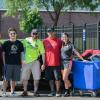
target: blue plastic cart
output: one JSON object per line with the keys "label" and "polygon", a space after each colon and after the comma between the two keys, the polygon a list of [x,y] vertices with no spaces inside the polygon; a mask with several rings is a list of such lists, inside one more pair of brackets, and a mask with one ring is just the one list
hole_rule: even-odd
{"label": "blue plastic cart", "polygon": [[93,92],[92,93],[91,95],[94,96],[97,94],[95,94],[96,92],[94,91],[100,90],[100,61],[89,61],[91,62],[87,61],[89,62],[77,61],[73,61],[73,71],[72,69],[73,73],[73,88],[76,89],[80,90],[80,92],[81,90],[80,95],[82,95],[82,91],[86,90],[87,92],[88,90]]}

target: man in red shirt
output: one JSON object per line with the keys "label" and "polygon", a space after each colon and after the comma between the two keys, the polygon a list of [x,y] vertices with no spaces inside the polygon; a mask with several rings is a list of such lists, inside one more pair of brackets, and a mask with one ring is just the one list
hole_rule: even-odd
{"label": "man in red shirt", "polygon": [[46,66],[45,71],[45,76],[46,80],[49,80],[50,87],[51,89],[51,93],[47,96],[53,96],[55,95],[54,84],[54,80],[55,78],[56,92],[56,96],[60,96],[60,86],[61,72],[60,66],[61,62],[61,58],[60,56],[61,52],[60,54],[62,43],[62,42],[59,38],[55,37],[55,35],[54,28],[50,28],[52,29],[48,29],[48,36],[45,40],[44,38],[43,44],[44,42],[45,54],[45,62]]}

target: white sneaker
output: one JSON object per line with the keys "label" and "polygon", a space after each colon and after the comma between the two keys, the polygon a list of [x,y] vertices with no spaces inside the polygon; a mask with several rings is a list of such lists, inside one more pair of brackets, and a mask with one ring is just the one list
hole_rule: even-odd
{"label": "white sneaker", "polygon": [[56,97],[61,97],[61,94],[60,93],[56,93]]}
{"label": "white sneaker", "polygon": [[2,97],[7,97],[7,96],[6,92],[3,92],[2,95]]}

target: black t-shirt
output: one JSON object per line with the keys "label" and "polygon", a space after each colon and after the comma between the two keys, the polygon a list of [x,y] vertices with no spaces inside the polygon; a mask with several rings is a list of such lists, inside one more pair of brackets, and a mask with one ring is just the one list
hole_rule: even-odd
{"label": "black t-shirt", "polygon": [[21,52],[25,51],[24,50],[23,44],[18,40],[14,41],[14,42],[9,40],[7,41],[5,41],[3,45],[3,50],[5,53],[5,62],[6,64],[15,65],[21,65]]}
{"label": "black t-shirt", "polygon": [[0,79],[1,81],[2,73],[3,62],[2,53],[2,44],[0,42]]}
{"label": "black t-shirt", "polygon": [[2,60],[2,44],[0,42],[0,64]]}

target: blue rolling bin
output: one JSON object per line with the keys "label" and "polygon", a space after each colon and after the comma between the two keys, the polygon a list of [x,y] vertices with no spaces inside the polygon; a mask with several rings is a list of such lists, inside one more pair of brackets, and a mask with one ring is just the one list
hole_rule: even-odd
{"label": "blue rolling bin", "polygon": [[93,91],[92,94],[94,97],[96,95],[94,91],[100,90],[100,61],[91,61],[87,62],[77,61],[73,61],[73,70],[72,68],[73,74],[73,87],[74,89],[83,90],[81,91],[85,90],[89,90]]}

